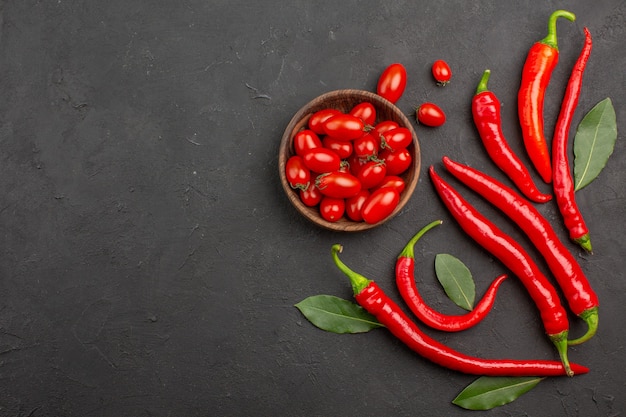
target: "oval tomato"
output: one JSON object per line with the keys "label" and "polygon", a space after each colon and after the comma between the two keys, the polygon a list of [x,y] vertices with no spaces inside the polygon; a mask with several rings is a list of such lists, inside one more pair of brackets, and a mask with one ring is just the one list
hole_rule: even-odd
{"label": "oval tomato", "polygon": [[445,123],[446,119],[445,113],[443,111],[440,107],[433,103],[428,102],[419,106],[416,111],[416,118],[419,123],[428,126],[433,127],[437,127],[442,125]]}
{"label": "oval tomato", "polygon": [[361,212],[364,222],[371,224],[377,223],[388,217],[398,205],[400,200],[400,194],[393,188],[387,187],[385,188],[380,188],[371,194],[364,203]]}
{"label": "oval tomato", "polygon": [[309,185],[311,178],[310,170],[306,166],[303,161],[302,157],[296,155],[289,158],[286,163],[285,170],[287,180],[292,188],[297,189],[306,189]]}
{"label": "oval tomato", "polygon": [[386,121],[382,121],[376,125],[375,125],[373,130],[372,131],[375,135],[377,137],[383,134],[387,131],[397,128],[400,125],[396,122],[391,120],[384,120]]}
{"label": "oval tomato", "polygon": [[405,67],[401,64],[395,63],[387,67],[380,76],[377,86],[377,94],[393,103],[397,102],[402,95],[405,89],[407,81],[407,75]]}
{"label": "oval tomato", "polygon": [[293,145],[295,153],[301,156],[307,151],[315,148],[322,147],[322,141],[316,133],[309,129],[305,129],[298,132],[294,135]]}
{"label": "oval tomato", "polygon": [[394,151],[388,149],[382,152],[379,156],[380,159],[384,160],[387,167],[387,175],[399,175],[406,171],[411,165],[412,161],[412,157],[409,151],[405,148],[401,148],[401,149]]}
{"label": "oval tomato", "polygon": [[335,152],[326,148],[322,147],[308,150],[302,157],[305,166],[311,171],[319,174],[338,170],[341,166],[341,159]]}
{"label": "oval tomato", "polygon": [[334,172],[326,173],[318,176],[316,179],[315,184],[323,195],[336,198],[349,198],[355,196],[361,189],[361,184],[355,176],[347,172],[336,171]]}
{"label": "oval tomato", "polygon": [[365,126],[363,121],[357,117],[349,114],[339,114],[332,116],[323,122],[322,126],[326,134],[332,137],[343,140],[353,140],[363,135],[365,131]]}
{"label": "oval tomato", "polygon": [[316,112],[311,115],[308,121],[308,125],[309,129],[318,134],[323,134],[325,133],[322,126],[323,122],[332,116],[343,113],[337,109],[327,108],[328,109],[323,109]]}
{"label": "oval tomato", "polygon": [[359,158],[367,159],[377,156],[379,151],[379,140],[376,135],[372,134],[372,132],[370,132],[354,140],[353,145],[353,151],[355,155]]}
{"label": "oval tomato", "polygon": [[437,60],[433,63],[431,71],[434,78],[439,86],[443,86],[447,85],[450,81],[452,74],[451,70],[448,64],[443,60]]}
{"label": "oval tomato", "polygon": [[362,188],[368,189],[377,186],[385,178],[386,174],[386,167],[384,161],[372,160],[365,163],[361,168],[357,176],[358,179],[361,183]]}
{"label": "oval tomato", "polygon": [[357,117],[362,120],[365,124],[371,126],[375,124],[376,118],[376,110],[373,104],[369,102],[362,102],[357,105],[350,110],[349,114]]}
{"label": "oval tomato", "polygon": [[381,147],[390,149],[395,150],[408,147],[412,143],[413,139],[412,135],[409,129],[404,127],[400,127],[387,131],[381,135]]}
{"label": "oval tomato", "polygon": [[355,176],[357,176],[361,168],[367,161],[367,159],[358,157],[357,153],[353,153],[347,160],[347,161],[349,168],[349,172],[353,174]]}
{"label": "oval tomato", "polygon": [[351,220],[359,222],[363,220],[361,213],[362,206],[369,196],[371,192],[362,189],[358,194],[353,197],[346,199],[346,203],[345,212],[346,216]]}
{"label": "oval tomato", "polygon": [[397,192],[401,194],[404,190],[406,186],[405,181],[400,177],[396,175],[388,175],[381,181],[382,182],[371,191],[374,191],[379,188],[390,187],[396,189]]}
{"label": "oval tomato", "polygon": [[345,200],[341,198],[336,198],[325,196],[321,198],[319,210],[320,210],[321,217],[330,222],[335,222],[339,220],[343,215],[345,211]]}
{"label": "oval tomato", "polygon": [[318,189],[314,184],[310,184],[306,189],[300,189],[299,193],[301,201],[308,207],[313,207],[319,204],[322,198],[322,195]]}
{"label": "oval tomato", "polygon": [[349,157],[353,152],[353,142],[337,139],[326,135],[322,141],[324,147],[331,150],[337,154],[341,159],[345,159]]}

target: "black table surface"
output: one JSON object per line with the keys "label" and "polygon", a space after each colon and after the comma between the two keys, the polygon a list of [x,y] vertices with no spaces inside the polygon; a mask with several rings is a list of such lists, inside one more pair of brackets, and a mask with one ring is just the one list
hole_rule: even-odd
{"label": "black table surface", "polygon": [[[356,271],[376,280],[396,301],[401,302],[392,277],[395,259],[410,237],[427,223],[440,218],[444,223],[416,246],[418,286],[429,304],[448,314],[460,314],[435,280],[434,256],[443,252],[457,257],[471,269],[478,297],[505,267],[462,232],[433,191],[426,169],[434,164],[445,177],[440,158],[446,155],[505,180],[486,155],[471,119],[470,101],[484,69],[492,70],[489,86],[502,101],[503,128],[512,147],[526,161],[515,105],[522,65],[529,47],[546,35],[548,15],[560,7],[577,14],[576,22],[557,21],[561,57],[546,94],[546,132],[552,132],[569,73],[583,44],[583,27],[588,27],[595,40],[572,130],[596,103],[610,96],[616,111],[619,130],[626,117],[626,2],[616,1],[498,2],[494,1],[386,2],[283,2],[171,0],[47,1],[0,1],[0,170],[2,250],[0,260],[0,416],[462,416],[472,414],[450,403],[475,377],[436,366],[411,351],[384,329],[357,335],[339,335],[318,330],[293,305],[307,297],[324,293],[351,300],[351,289],[345,276],[335,268],[329,253],[332,243],[344,245],[342,259]],[[288,121],[301,106],[322,93],[343,88],[374,90],[381,71],[394,61],[406,65],[408,86],[397,105],[409,115],[422,101],[434,101],[447,112],[447,123],[439,128],[415,127],[421,145],[421,172],[415,194],[397,217],[374,230],[350,235],[321,229],[300,216],[283,193],[278,176],[278,144]],[[620,132],[613,154],[597,179],[575,195],[590,229],[595,254],[585,255],[567,238],[555,203],[538,206],[580,263],[601,300],[599,333],[586,344],[570,348],[570,360],[590,367],[589,374],[547,379],[518,400],[483,414],[495,416],[616,416],[626,413],[625,268],[626,147]],[[424,329],[435,338],[465,353],[486,358],[559,359],[543,331],[537,310],[517,278],[505,280],[491,314],[477,327],[455,335]],[[534,255],[533,246],[510,221],[468,193],[464,194]],[[437,88],[429,70],[435,59],[445,59],[453,69],[452,83]],[[581,335],[586,326],[572,315],[571,335]],[[551,190],[532,173],[543,192]]]}

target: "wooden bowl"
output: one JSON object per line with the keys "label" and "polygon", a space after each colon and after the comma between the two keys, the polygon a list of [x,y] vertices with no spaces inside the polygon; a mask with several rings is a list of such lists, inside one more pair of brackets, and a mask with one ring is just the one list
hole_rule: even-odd
{"label": "wooden bowl", "polygon": [[[379,226],[394,217],[407,203],[414,191],[418,181],[421,159],[419,144],[416,134],[409,120],[394,104],[374,93],[366,91],[353,89],[346,89],[329,92],[317,97],[308,103],[295,114],[285,129],[279,148],[279,172],[282,185],[285,192],[292,205],[306,218],[317,225],[334,231],[355,232],[367,230]],[[365,101],[372,103],[377,111],[377,123],[384,120],[391,120],[410,130],[413,138],[412,144],[407,148],[412,156],[412,165],[401,175],[406,185],[400,196],[399,204],[389,216],[380,222],[373,224],[352,221],[345,216],[335,222],[330,222],[323,219],[319,213],[319,207],[309,207],[301,202],[298,190],[294,190],[289,184],[286,178],[285,168],[287,160],[294,155],[293,140],[295,134],[299,131],[307,128],[308,120],[313,113],[326,108],[333,108],[347,113],[356,105]]]}

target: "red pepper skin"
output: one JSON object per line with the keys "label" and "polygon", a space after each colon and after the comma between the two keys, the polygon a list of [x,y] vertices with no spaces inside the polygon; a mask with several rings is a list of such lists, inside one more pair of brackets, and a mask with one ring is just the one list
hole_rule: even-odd
{"label": "red pepper skin", "polygon": [[526,251],[513,238],[506,234],[493,223],[481,214],[454,189],[439,176],[431,165],[429,172],[436,191],[445,205],[462,229],[480,245],[498,259],[519,278],[538,308],[545,330],[557,349],[566,368],[568,367],[567,350],[567,338],[569,326],[567,314],[555,289]]}
{"label": "red pepper skin", "polygon": [[523,67],[520,88],[518,92],[518,111],[524,144],[531,160],[544,182],[548,183],[552,182],[552,172],[550,154],[544,135],[544,121],[543,117],[545,92],[548,86],[552,73],[558,62],[559,51],[558,50],[556,30],[556,21],[559,17],[563,17],[571,21],[575,21],[575,15],[567,11],[557,10],[550,16],[548,26],[548,34],[544,39],[534,44],[530,49]]}
{"label": "red pepper skin", "polygon": [[599,300],[579,264],[571,253],[560,240],[549,222],[539,212],[535,207],[512,189],[483,173],[471,167],[455,162],[444,156],[443,162],[448,171],[460,181],[507,215],[529,238],[544,258],[549,268],[560,286],[572,312],[587,322],[589,331],[579,339],[569,340],[568,344],[579,344],[591,338],[597,332]]}
{"label": "red pepper skin", "polygon": [[575,189],[570,170],[567,147],[571,122],[577,106],[582,84],[583,74],[592,49],[592,39],[588,29],[584,27],[585,37],[585,43],[571,73],[556,124],[552,147],[552,160],[554,170],[553,189],[556,197],[556,201],[571,239],[578,243],[582,248],[591,253],[592,249],[587,226],[575,200]]}
{"label": "red pepper skin", "polygon": [[426,226],[415,235],[409,242],[401,253],[396,262],[396,283],[400,294],[407,305],[419,320],[428,326],[438,330],[450,332],[456,332],[465,330],[478,324],[486,317],[494,304],[498,288],[507,276],[503,274],[496,278],[491,284],[483,297],[471,311],[462,315],[445,315],[428,306],[419,293],[415,282],[414,271],[415,266],[414,251],[414,246],[424,233],[443,222],[435,221]]}
{"label": "red pepper skin", "polygon": [[540,192],[534,183],[528,169],[510,147],[503,133],[501,119],[501,103],[495,94],[487,89],[487,84],[491,70],[486,69],[484,72],[472,101],[472,112],[474,122],[487,153],[498,168],[504,172],[524,195],[531,200],[538,203],[544,203],[552,199],[551,195]]}
{"label": "red pepper skin", "polygon": [[[337,253],[341,251],[341,245],[334,245],[331,252],[336,264],[350,279],[357,303],[370,313],[396,337],[412,350],[423,357],[439,365],[449,369],[469,374],[489,376],[558,376],[569,375],[562,363],[555,361],[536,360],[486,359],[470,356],[457,351],[437,341],[424,333],[382,289],[374,282],[351,270],[339,260]],[[571,370],[577,374],[583,374],[589,371],[586,367],[571,363]]]}

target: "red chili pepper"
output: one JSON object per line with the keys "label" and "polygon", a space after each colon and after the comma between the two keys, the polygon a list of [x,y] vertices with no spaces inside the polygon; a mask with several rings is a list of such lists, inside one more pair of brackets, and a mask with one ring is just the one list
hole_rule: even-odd
{"label": "red chili pepper", "polygon": [[543,203],[551,200],[552,196],[539,191],[535,185],[527,168],[510,147],[503,133],[501,119],[501,103],[495,94],[487,89],[487,85],[491,71],[487,68],[484,72],[472,101],[472,112],[474,121],[485,148],[492,161],[507,175],[524,195],[534,202]]}
{"label": "red chili pepper", "polygon": [[[478,358],[461,353],[435,340],[423,332],[403,311],[376,283],[353,271],[339,259],[338,254],[342,249],[341,245],[337,244],[332,246],[331,253],[336,265],[350,280],[356,301],[408,347],[425,358],[446,368],[470,374],[490,376],[557,376],[566,374],[571,376],[562,363],[555,361],[536,360],[488,359]],[[578,373],[587,373],[589,368],[571,363],[571,371]]]}
{"label": "red chili pepper", "polygon": [[552,73],[557,64],[559,54],[557,41],[556,22],[559,17],[563,17],[571,21],[575,20],[575,14],[564,10],[557,10],[550,16],[548,24],[548,33],[546,37],[532,46],[529,51],[523,68],[520,88],[518,94],[518,110],[524,144],[532,162],[542,178],[546,183],[550,183],[552,179],[551,164],[549,150],[544,135],[544,126],[543,113],[545,92],[549,83]]}
{"label": "red chili pepper", "polygon": [[424,324],[441,331],[455,332],[465,330],[474,326],[485,318],[493,306],[498,288],[507,276],[503,274],[496,278],[491,284],[483,297],[471,311],[462,315],[445,315],[433,309],[425,303],[418,291],[415,281],[414,274],[415,261],[414,256],[414,247],[417,241],[429,230],[443,223],[439,220],[429,224],[423,228],[410,240],[401,253],[396,262],[396,284],[403,299],[411,310]]}
{"label": "red chili pepper", "polygon": [[588,324],[588,330],[582,337],[568,342],[569,345],[579,344],[590,339],[597,332],[598,320],[598,299],[578,262],[560,240],[551,225],[539,212],[535,207],[512,189],[483,173],[471,167],[455,162],[444,156],[443,161],[448,171],[468,187],[476,192],[512,219],[527,235],[544,258],[562,290],[572,312],[583,319]]}
{"label": "red chili pepper", "polygon": [[430,170],[430,176],[437,192],[446,206],[463,230],[479,244],[497,258],[520,279],[539,310],[545,330],[557,349],[563,363],[570,374],[567,356],[567,340],[569,324],[566,311],[561,304],[556,290],[529,255],[514,239],[505,233],[468,203],[463,197],[439,176],[431,165]]}
{"label": "red chili pepper", "polygon": [[570,127],[574,112],[577,106],[583,79],[583,74],[592,49],[592,39],[588,29],[584,27],[585,37],[585,43],[571,73],[565,93],[560,112],[556,124],[553,140],[553,155],[554,179],[553,188],[557,203],[570,237],[584,249],[591,253],[592,249],[588,229],[575,199],[575,191],[569,164],[567,147]]}

